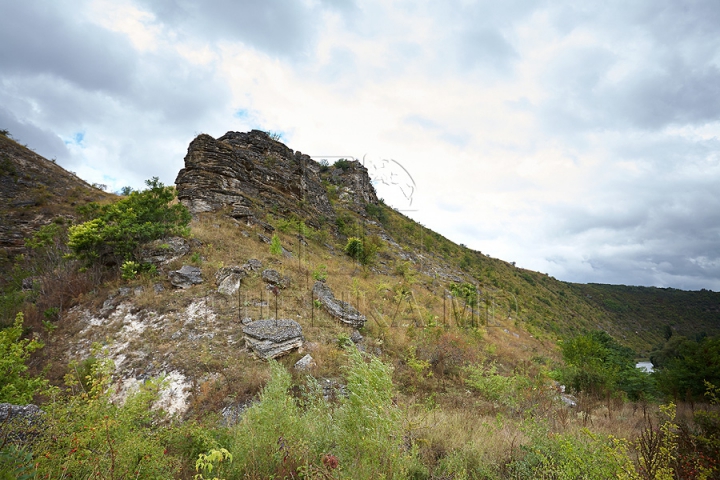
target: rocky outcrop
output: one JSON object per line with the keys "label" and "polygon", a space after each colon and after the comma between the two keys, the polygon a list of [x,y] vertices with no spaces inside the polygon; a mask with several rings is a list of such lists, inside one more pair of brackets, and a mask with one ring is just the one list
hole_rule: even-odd
{"label": "rocky outcrop", "polygon": [[203,283],[203,281],[200,268],[187,265],[183,265],[180,270],[169,272],[168,276],[172,285],[178,288],[186,289],[191,287],[193,285]]}
{"label": "rocky outcrop", "polygon": [[353,306],[346,302],[336,299],[333,294],[331,289],[323,282],[317,281],[313,288],[313,294],[322,304],[325,310],[332,316],[342,322],[357,328],[363,327],[366,321],[366,317],[356,310]]}
{"label": "rocky outcrop", "polygon": [[140,255],[142,262],[158,265],[164,265],[186,254],[190,251],[190,246],[187,240],[181,237],[170,237],[150,242],[142,246],[140,250]]}
{"label": "rocky outcrop", "polygon": [[257,320],[243,327],[246,345],[262,359],[272,359],[286,354],[302,346],[303,342],[302,328],[298,323],[292,320],[282,319],[277,320]]}
{"label": "rocky outcrop", "polygon": [[240,268],[242,268],[247,271],[257,271],[261,269],[262,267],[262,263],[260,260],[254,259],[250,259]]}
{"label": "rocky outcrop", "polygon": [[329,182],[338,186],[338,197],[347,207],[362,215],[366,215],[365,206],[368,204],[378,204],[378,199],[375,190],[372,184],[366,167],[356,160],[351,161],[342,161],[342,168],[335,166],[329,171],[328,180]]}
{"label": "rocky outcrop", "polygon": [[307,223],[318,227],[318,218],[332,219],[335,215],[319,176],[319,165],[308,156],[292,150],[283,144],[274,140],[264,132],[254,130],[248,133],[229,132],[217,139],[205,134],[200,135],[191,142],[185,160],[185,168],[179,172],[176,182],[179,200],[194,213],[216,211],[224,207],[231,207],[231,216],[252,222],[254,212],[270,208],[282,215],[294,214],[305,219]]}

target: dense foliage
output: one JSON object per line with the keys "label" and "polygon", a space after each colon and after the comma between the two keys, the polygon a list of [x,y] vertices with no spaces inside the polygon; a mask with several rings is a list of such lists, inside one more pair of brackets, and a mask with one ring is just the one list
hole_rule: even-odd
{"label": "dense foliage", "polygon": [[656,370],[656,376],[659,387],[663,393],[678,398],[692,398],[701,399],[707,388],[707,382],[716,385],[720,385],[720,336],[710,337],[702,337],[697,340],[692,340],[682,336],[673,335],[669,337],[665,343],[651,353],[651,359]]}
{"label": "dense foliage", "polygon": [[191,218],[186,208],[180,204],[170,204],[175,197],[174,187],[165,187],[156,177],[146,182],[148,189],[141,191],[133,191],[126,197],[112,204],[102,205],[92,203],[82,208],[82,213],[89,218],[85,223],[70,227],[68,245],[76,257],[88,261],[100,261],[105,263],[118,264],[125,260],[135,260],[137,246],[142,243],[170,235],[186,234],[188,225]]}
{"label": "dense foliage", "polygon": [[630,399],[635,400],[651,395],[654,391],[652,379],[649,375],[635,368],[635,352],[628,348],[621,345],[604,331],[593,331],[562,342],[561,348],[566,367],[561,371],[560,380],[576,392],[585,392],[595,395],[604,396],[623,391]]}

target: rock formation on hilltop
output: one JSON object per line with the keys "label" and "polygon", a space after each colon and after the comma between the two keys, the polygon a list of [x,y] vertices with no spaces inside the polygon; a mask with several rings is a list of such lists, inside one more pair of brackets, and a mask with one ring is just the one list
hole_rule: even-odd
{"label": "rock formation on hilltop", "polygon": [[[229,132],[217,139],[203,133],[191,142],[185,160],[185,168],[180,171],[176,180],[179,200],[194,213],[217,211],[225,207],[231,207],[231,215],[237,218],[252,218],[262,211],[270,211],[285,216],[293,214],[314,226],[319,226],[323,219],[334,220],[335,213],[328,197],[321,173],[322,167],[307,155],[292,150],[280,142],[274,140],[265,132],[254,130],[247,133]],[[359,162],[349,162],[346,169],[333,169],[332,175],[327,175],[327,181],[338,185],[342,201],[357,206],[378,202],[377,197],[366,170]]]}

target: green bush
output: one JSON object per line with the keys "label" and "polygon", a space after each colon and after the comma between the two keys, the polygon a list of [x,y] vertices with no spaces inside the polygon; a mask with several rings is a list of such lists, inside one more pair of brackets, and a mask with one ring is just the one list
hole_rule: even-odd
{"label": "green bush", "polygon": [[43,344],[35,339],[22,339],[23,327],[23,314],[18,312],[13,326],[0,331],[0,403],[26,404],[31,402],[34,394],[47,384],[47,381],[40,377],[34,377],[26,375],[27,367],[25,363],[31,353],[43,347]]}
{"label": "green bush", "polygon": [[702,398],[706,390],[705,382],[720,385],[720,336],[701,338],[699,342],[681,336],[672,335],[660,349],[651,352],[650,357],[656,369],[653,375],[661,391],[670,396],[684,396],[688,395],[698,399]]}
{"label": "green bush", "polygon": [[346,370],[347,384],[347,396],[341,397],[339,406],[334,407],[322,398],[322,389],[312,378],[308,378],[302,399],[298,400],[289,393],[291,382],[290,374],[279,363],[271,362],[271,379],[261,394],[260,401],[246,411],[241,422],[235,427],[231,449],[234,463],[223,467],[229,470],[228,478],[292,478],[300,472],[308,478],[406,478],[413,457],[403,447],[401,412],[393,402],[394,389],[391,378],[391,368],[376,358],[365,355],[352,347],[347,349],[350,362]]}
{"label": "green bush", "polygon": [[388,221],[388,217],[382,205],[376,205],[369,202],[365,207],[367,214],[373,218],[377,219],[381,224],[385,225]]}
{"label": "green bush", "polygon": [[171,235],[181,235],[189,233],[187,227],[191,218],[187,209],[181,204],[170,204],[175,197],[174,187],[165,187],[156,177],[145,182],[149,188],[143,191],[131,191],[129,196],[109,205],[90,204],[80,212],[91,219],[83,223],[70,227],[68,244],[75,257],[89,262],[100,261],[110,264],[118,264],[125,260],[136,260],[136,249],[142,243]]}
{"label": "green bush", "polygon": [[473,365],[466,368],[468,377],[465,381],[466,385],[476,391],[482,396],[489,401],[510,407],[517,406],[519,399],[519,393],[524,389],[530,387],[530,380],[526,377],[517,375],[509,376],[504,376],[497,373],[497,367],[494,363],[486,367]]}
{"label": "green bush", "polygon": [[529,444],[521,447],[521,454],[508,465],[509,474],[508,478],[522,478],[532,479],[541,478],[563,480],[620,478],[637,480],[641,478],[636,474],[632,461],[628,455],[628,443],[600,435],[594,435],[585,429],[578,437],[572,434],[552,434],[545,425],[531,423],[526,426],[531,439]]}
{"label": "green bush", "polygon": [[351,163],[348,159],[341,158],[335,162],[333,166],[336,168],[340,169],[344,172],[350,168],[351,167]]}
{"label": "green bush", "polygon": [[652,385],[649,375],[639,372],[635,367],[635,355],[632,350],[619,344],[604,331],[593,331],[586,334],[561,342],[561,349],[567,367],[560,372],[560,381],[577,392],[581,391],[597,395],[606,395],[619,390],[623,391],[631,397],[637,398],[644,390]]}
{"label": "green bush", "polygon": [[66,377],[70,393],[66,396],[56,393],[52,401],[42,407],[45,412],[43,434],[35,443],[34,447],[37,475],[41,478],[105,478],[110,479],[133,478],[173,478],[179,467],[179,460],[168,453],[164,437],[169,429],[163,411],[152,408],[162,387],[161,380],[148,381],[126,399],[122,407],[111,401],[113,391],[110,387],[114,365],[107,359],[102,358],[92,363],[89,374],[86,378],[86,386],[82,386],[74,375]]}
{"label": "green bush", "polygon": [[378,252],[382,247],[382,243],[378,236],[371,236],[364,239],[353,237],[348,238],[345,248],[346,254],[363,265],[368,265],[373,262]]}
{"label": "green bush", "polygon": [[327,270],[327,266],[324,264],[320,264],[314,271],[313,269],[312,275],[313,279],[317,281],[322,281],[324,282],[327,278],[328,273]]}
{"label": "green bush", "polygon": [[345,247],[345,253],[357,261],[360,261],[363,256],[363,244],[362,240],[356,237],[349,237]]}

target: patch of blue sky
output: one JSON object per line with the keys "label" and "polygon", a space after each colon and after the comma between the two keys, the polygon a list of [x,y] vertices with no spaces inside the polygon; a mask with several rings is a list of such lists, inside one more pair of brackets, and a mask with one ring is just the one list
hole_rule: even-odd
{"label": "patch of blue sky", "polygon": [[244,109],[239,109],[234,113],[234,117],[243,120],[249,120],[250,118],[250,114],[248,110]]}
{"label": "patch of blue sky", "polygon": [[86,132],[83,131],[74,133],[71,137],[64,138],[65,145],[72,145],[79,146],[83,148],[85,147],[84,142],[85,133]]}

